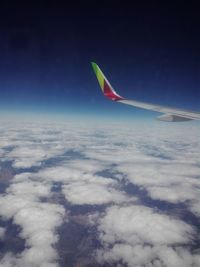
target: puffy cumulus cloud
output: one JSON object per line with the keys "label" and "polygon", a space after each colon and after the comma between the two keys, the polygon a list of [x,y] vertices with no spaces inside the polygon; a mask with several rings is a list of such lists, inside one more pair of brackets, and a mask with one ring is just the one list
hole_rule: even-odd
{"label": "puffy cumulus cloud", "polygon": [[54,157],[61,156],[65,151],[64,147],[62,147],[58,145],[53,146],[49,146],[49,144],[34,144],[34,141],[29,144],[19,143],[18,146],[14,147],[11,151],[6,153],[5,159],[10,160],[14,161],[13,162],[12,166],[17,169],[20,168],[28,168],[41,165],[43,161],[47,160]]}
{"label": "puffy cumulus cloud", "polygon": [[199,198],[200,194],[200,188],[195,188],[195,184],[197,183],[193,182],[195,183],[191,186],[188,186],[184,184],[180,184],[172,185],[168,187],[160,186],[153,186],[148,188],[149,194],[151,198],[156,199],[164,200],[171,203],[183,202],[187,200],[196,200]]}
{"label": "puffy cumulus cloud", "polygon": [[[101,183],[101,182],[106,183],[110,182],[110,183],[114,183],[115,182],[111,179],[107,179],[107,182],[104,178],[104,182],[103,181],[102,177],[93,174],[89,172],[85,172],[85,170],[81,170],[79,166],[78,165],[72,168],[65,162],[63,162],[61,166],[52,167],[42,170],[37,173],[33,174],[30,174],[32,178],[48,181],[50,181],[66,183],[74,182],[82,180],[83,181],[92,182],[96,181]],[[21,175],[15,177],[20,180],[21,176]]]}
{"label": "puffy cumulus cloud", "polygon": [[41,182],[31,181],[27,179],[26,181],[17,182],[10,185],[5,194],[0,196],[0,216],[5,219],[13,218],[13,222],[21,227],[20,237],[24,239],[26,243],[26,249],[21,254],[17,255],[7,254],[1,259],[0,263],[3,266],[28,266],[32,267],[39,266],[57,266],[57,253],[53,246],[58,240],[58,236],[56,233],[56,229],[62,224],[65,213],[64,208],[60,205],[49,203],[41,202],[40,198],[50,196],[50,185],[43,185]]}
{"label": "puffy cumulus cloud", "polygon": [[4,195],[0,195],[0,215],[7,219],[11,218],[13,216],[22,209],[30,207],[30,209],[36,204],[40,203],[40,198],[49,196],[50,192],[50,186],[47,186],[40,183],[34,182],[27,180],[29,181],[18,183],[12,183]]}
{"label": "puffy cumulus cloud", "polygon": [[[51,188],[49,184],[45,183],[41,183],[36,181],[32,181],[28,179],[27,179],[23,181],[19,183],[20,182],[11,183],[9,187],[6,192],[7,194],[15,196],[19,196],[20,198],[29,199],[39,199],[39,197],[44,197],[49,195],[51,191]],[[16,181],[15,179],[14,181]]]}
{"label": "puffy cumulus cloud", "polygon": [[[121,191],[119,182],[110,178],[105,178],[99,175],[92,174],[100,169],[97,163],[94,167],[85,166],[84,163],[87,163],[89,166],[89,162],[85,160],[78,160],[77,164],[75,165],[73,160],[72,164],[66,164],[66,166],[60,166],[52,168],[47,168],[35,174],[28,174],[34,179],[41,179],[50,182],[62,182],[62,192],[67,200],[73,204],[77,204],[82,205],[86,204],[95,205],[110,203],[117,203],[130,201],[134,201],[136,198],[132,197],[128,197],[125,192]],[[16,180],[23,179],[23,175],[17,175]]]}
{"label": "puffy cumulus cloud", "polygon": [[[39,264],[38,262],[33,263],[33,258],[32,258],[32,262],[31,264],[27,261],[25,262],[21,260],[21,255],[15,255],[11,253],[6,253],[1,260],[0,265],[0,267],[20,267],[24,266],[31,267],[47,267],[45,266],[52,267],[56,267],[58,266],[57,263],[50,262],[44,263],[42,260]],[[44,253],[46,252],[41,250],[39,251],[34,251],[34,253],[32,253],[31,257],[35,257],[37,256],[38,257]],[[55,251],[51,252],[54,253],[54,252]],[[43,257],[44,259],[44,256]]]}
{"label": "puffy cumulus cloud", "polygon": [[30,146],[28,147],[19,147],[15,148],[9,153],[7,155],[8,158],[14,161],[13,163],[13,167],[18,168],[29,168],[29,167],[41,165],[41,161],[45,159],[47,154],[46,153],[43,148],[39,147]]}
{"label": "puffy cumulus cloud", "polygon": [[156,213],[151,209],[143,206],[134,206],[122,207],[114,206],[107,209],[106,214],[100,221],[99,230],[102,234],[101,235],[101,240],[108,243],[113,243],[121,241],[136,245],[141,243],[147,243],[153,245],[160,245],[167,244],[165,245],[176,244],[183,244],[187,243],[191,238],[193,233],[193,228],[187,224],[181,221],[173,219],[167,216],[162,214]]}
{"label": "puffy cumulus cloud", "polygon": [[78,183],[73,183],[68,185],[64,185],[63,188],[63,192],[67,200],[74,204],[87,204],[94,205],[110,203],[118,203],[127,201],[131,200],[123,193],[111,187],[108,187],[108,185],[95,183],[91,183],[89,184],[85,182],[76,182]]}
{"label": "puffy cumulus cloud", "polygon": [[99,219],[99,225],[98,229],[103,248],[97,251],[97,258],[99,262],[103,261],[116,263],[121,261],[129,266],[146,267],[150,266],[155,267],[159,266],[162,267],[180,267],[184,266],[199,267],[200,257],[198,254],[193,254],[187,249],[187,245],[192,242],[195,232],[191,226],[179,220],[171,218],[163,214],[155,213],[152,209],[142,206],[135,206],[131,205],[126,207],[113,206],[107,209],[105,215]]}
{"label": "puffy cumulus cloud", "polygon": [[40,266],[41,263],[48,265],[48,263],[56,262],[58,256],[56,251],[52,246],[58,241],[58,237],[55,231],[57,227],[61,225],[63,220],[64,212],[63,208],[57,205],[53,204],[44,203],[40,203],[40,204],[30,208],[20,210],[15,216],[14,219],[15,223],[22,226],[22,231],[20,235],[26,240],[26,244],[28,248],[22,253],[21,258],[21,266]]}
{"label": "puffy cumulus cloud", "polygon": [[109,166],[106,162],[102,162],[97,160],[89,159],[75,159],[77,160],[72,160],[66,163],[65,163],[68,168],[74,170],[78,170],[82,172],[83,173],[95,174],[96,172],[103,171],[101,170],[109,167]]}
{"label": "puffy cumulus cloud", "polygon": [[184,248],[163,246],[156,246],[140,245],[132,246],[128,244],[115,244],[112,248],[104,251],[98,251],[97,258],[100,262],[104,261],[111,262],[123,262],[122,266],[127,265],[130,267],[200,267],[200,259],[199,254],[191,254],[188,250]]}

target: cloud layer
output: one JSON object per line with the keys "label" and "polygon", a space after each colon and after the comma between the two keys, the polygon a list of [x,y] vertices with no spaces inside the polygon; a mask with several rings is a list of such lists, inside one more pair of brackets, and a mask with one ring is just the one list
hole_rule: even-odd
{"label": "cloud layer", "polygon": [[[93,248],[93,254],[100,265],[106,263],[121,266],[125,265],[140,267],[169,267],[178,266],[196,267],[200,266],[200,259],[198,250],[200,226],[200,161],[199,157],[200,145],[200,135],[199,126],[194,124],[169,125],[157,123],[146,125],[141,124],[125,125],[104,125],[103,129],[100,125],[53,124],[28,123],[3,124],[0,129],[1,138],[0,145],[1,164],[6,168],[10,168],[13,173],[13,178],[8,180],[5,189],[0,196],[0,215],[2,221],[10,220],[20,227],[19,237],[25,241],[25,247],[23,251],[15,254],[11,251],[1,254],[0,265],[6,267],[23,266],[27,267],[48,266],[56,267],[60,264],[59,252],[56,248],[60,240],[59,231],[63,224],[71,220],[73,207],[86,205],[91,207],[85,215],[90,223],[88,227],[96,228],[96,238],[99,245]],[[0,239],[5,242],[6,225],[0,228]],[[189,218],[184,214],[192,214],[195,223]],[[4,184],[7,177],[3,177]],[[182,205],[180,210],[178,205]]]}

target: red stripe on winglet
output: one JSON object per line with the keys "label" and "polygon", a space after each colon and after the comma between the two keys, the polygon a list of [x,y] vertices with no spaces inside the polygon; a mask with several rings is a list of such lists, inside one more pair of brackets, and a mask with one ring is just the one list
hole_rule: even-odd
{"label": "red stripe on winglet", "polygon": [[124,99],[123,98],[115,93],[106,81],[105,79],[104,81],[104,95],[108,98],[114,101],[120,100]]}

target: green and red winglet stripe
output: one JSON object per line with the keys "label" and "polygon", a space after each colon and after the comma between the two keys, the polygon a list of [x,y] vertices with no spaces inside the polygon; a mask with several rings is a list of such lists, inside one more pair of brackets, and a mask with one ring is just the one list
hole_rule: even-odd
{"label": "green and red winglet stripe", "polygon": [[117,94],[110,84],[105,76],[99,67],[96,63],[93,62],[91,63],[96,76],[100,86],[102,90],[104,95],[111,100],[117,101],[119,100],[123,100],[124,98]]}

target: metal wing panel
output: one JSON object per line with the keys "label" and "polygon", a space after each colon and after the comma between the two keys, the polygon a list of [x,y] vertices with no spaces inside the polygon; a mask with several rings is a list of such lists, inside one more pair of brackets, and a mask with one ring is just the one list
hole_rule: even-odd
{"label": "metal wing panel", "polygon": [[175,115],[177,116],[186,118],[191,119],[200,120],[200,113],[196,112],[189,111],[181,109],[179,109],[168,107],[153,104],[145,103],[141,102],[132,100],[124,99],[126,100],[120,100],[116,101],[118,102],[136,107],[137,107],[141,108],[158,112],[162,113]]}

